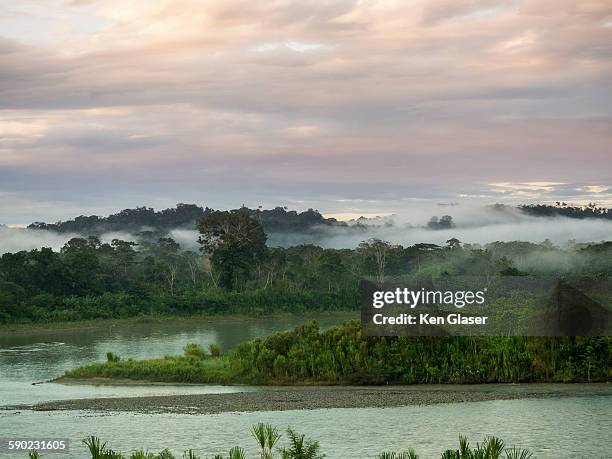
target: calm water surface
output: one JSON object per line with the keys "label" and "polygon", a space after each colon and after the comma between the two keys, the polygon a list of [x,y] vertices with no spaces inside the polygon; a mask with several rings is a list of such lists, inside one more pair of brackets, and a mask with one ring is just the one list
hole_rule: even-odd
{"label": "calm water surface", "polygon": [[242,391],[250,389],[214,386],[69,386],[58,384],[31,385],[33,383],[53,379],[61,375],[68,369],[106,359],[106,353],[111,351],[125,358],[131,357],[137,359],[183,354],[182,347],[189,342],[197,342],[206,347],[210,343],[217,343],[226,351],[233,348],[241,342],[277,331],[290,329],[303,323],[309,319],[316,319],[322,327],[328,327],[358,317],[357,313],[331,313],[306,316],[302,315],[286,315],[262,318],[235,318],[221,317],[207,320],[199,319],[187,320],[183,319],[124,324],[118,323],[106,324],[98,328],[86,328],[67,330],[35,330],[24,332],[0,332],[0,405],[26,403],[73,398],[177,394],[182,393],[201,393]]}
{"label": "calm water surface", "polygon": [[165,447],[179,453],[186,448],[194,448],[200,455],[227,454],[230,445],[243,445],[251,457],[257,457],[253,440],[247,431],[254,422],[270,422],[279,426],[291,426],[319,441],[328,459],[372,458],[384,448],[397,450],[414,447],[423,459],[432,458],[439,459],[440,450],[456,446],[458,432],[466,435],[474,442],[489,434],[501,436],[508,443],[530,448],[538,459],[583,458],[587,459],[612,458],[612,397],[587,396],[570,398],[512,400],[379,409],[338,409],[248,413],[227,413],[215,415],[153,415],[118,413],[102,415],[83,412],[23,412],[15,414],[0,411],[0,438],[14,435],[69,438],[72,442],[69,453],[60,455],[67,458],[86,458],[85,451],[79,440],[95,433],[123,452],[142,446],[157,451]]}
{"label": "calm water surface", "polygon": [[[414,447],[423,459],[438,458],[442,449],[456,446],[458,433],[466,434],[474,443],[487,435],[499,435],[508,443],[530,448],[537,458],[612,458],[612,397],[596,395],[585,389],[583,396],[545,399],[530,399],[378,409],[338,409],[204,415],[137,414],[127,413],[0,411],[0,437],[67,438],[71,441],[70,452],[63,454],[46,454],[45,458],[87,458],[80,440],[93,433],[108,441],[113,448],[126,452],[142,446],[154,451],[167,447],[178,453],[187,448],[193,448],[203,456],[227,452],[228,446],[241,445],[252,455],[257,452],[247,430],[255,422],[269,422],[282,427],[291,426],[319,441],[329,459],[371,458],[384,449],[398,450]],[[220,318],[214,321],[173,321],[107,326],[89,329],[0,334],[0,405],[70,398],[152,395],[250,390],[256,388],[212,386],[67,386],[56,384],[31,385],[61,375],[66,369],[105,358],[106,352],[111,351],[125,357],[144,358],[181,353],[186,342],[219,343],[225,351],[248,339],[295,326],[306,320],[302,315],[261,319],[234,319]],[[315,318],[324,326],[341,323],[352,315],[320,315]],[[2,458],[25,458],[25,454],[11,455],[0,452]],[[559,390],[558,386],[539,386],[538,390]],[[534,390],[518,385],[515,390]]]}

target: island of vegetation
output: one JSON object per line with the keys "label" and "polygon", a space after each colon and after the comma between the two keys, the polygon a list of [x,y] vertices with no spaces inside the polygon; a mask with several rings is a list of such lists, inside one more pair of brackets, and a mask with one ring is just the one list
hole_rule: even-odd
{"label": "island of vegetation", "polygon": [[276,333],[244,343],[225,355],[221,355],[217,346],[211,346],[208,352],[196,342],[185,346],[184,355],[145,360],[124,359],[113,354],[107,355],[107,360],[68,371],[61,380],[98,378],[177,383],[254,384],[368,384],[495,383],[530,382],[604,382],[612,380],[612,337],[362,337],[359,322],[348,322],[342,326],[321,330],[314,321],[289,331]]}

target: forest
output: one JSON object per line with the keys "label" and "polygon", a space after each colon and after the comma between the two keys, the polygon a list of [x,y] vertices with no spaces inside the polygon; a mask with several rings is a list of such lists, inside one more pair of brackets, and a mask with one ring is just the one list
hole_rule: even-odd
{"label": "forest", "polygon": [[[184,250],[173,238],[161,237],[153,242],[142,241],[138,243],[117,239],[105,243],[96,235],[72,238],[58,251],[46,248],[3,254],[0,258],[0,323],[25,323],[131,317],[141,315],[175,315],[198,314],[297,312],[308,310],[350,310],[359,308],[358,286],[361,279],[368,278],[381,282],[390,277],[405,276],[434,277],[445,276],[478,276],[489,279],[505,276],[551,275],[588,282],[609,280],[612,269],[612,242],[578,243],[570,241],[561,248],[549,242],[495,242],[487,245],[469,244],[452,237],[444,245],[416,244],[407,247],[375,239],[366,240],[353,249],[325,249],[312,244],[287,247],[268,247],[264,225],[245,208],[232,211],[210,211],[206,217],[198,221],[200,250]],[[603,291],[603,299],[609,305],[609,291]]]}
{"label": "forest", "polygon": [[[170,230],[178,228],[192,229],[198,222],[216,211],[208,207],[202,207],[195,204],[178,203],[176,207],[156,211],[152,208],[144,206],[131,209],[125,209],[117,213],[103,217],[94,215],[90,216],[81,215],[71,220],[52,223],[36,222],[28,225],[28,229],[53,231],[59,233],[72,233],[86,235],[99,235],[109,232],[123,231],[150,238],[159,235],[165,234]],[[378,220],[370,221],[363,217],[349,223],[325,217],[316,210],[310,209],[303,212],[299,212],[282,207],[276,207],[272,209],[252,209],[242,206],[239,210],[260,222],[267,233],[310,233],[320,231],[325,228],[338,227],[358,232],[364,230],[364,223],[373,224],[382,224]],[[577,219],[594,218],[612,219],[612,210],[592,203],[585,206],[573,206],[558,201],[555,205],[541,204],[521,205],[517,207],[496,204],[489,206],[492,210],[501,211],[515,209],[527,215],[538,217],[547,217],[560,216]],[[452,227],[452,216],[446,214],[439,217],[434,215],[425,226],[431,229],[447,229]],[[436,209],[432,207],[432,214],[436,214]]]}
{"label": "forest", "polygon": [[590,203],[585,206],[573,206],[563,202],[556,202],[555,206],[541,204],[523,205],[518,207],[521,211],[529,215],[544,217],[563,216],[563,217],[580,219],[591,218],[612,219],[612,209],[599,206],[594,203]]}
{"label": "forest", "polygon": [[[162,232],[177,228],[194,228],[196,222],[206,218],[216,211],[208,207],[203,208],[194,204],[179,203],[176,207],[156,211],[152,208],[146,207],[137,207],[133,209],[126,209],[106,217],[92,216],[79,216],[72,220],[51,223],[37,222],[30,224],[27,228],[41,230],[48,230],[60,233],[71,233],[95,235],[113,231],[144,232]],[[250,209],[243,206],[240,211],[261,222],[267,232],[285,232],[310,231],[320,226],[335,226],[346,227],[347,223],[331,218],[325,218],[317,211],[312,209],[302,212],[290,211],[285,207],[277,207],[273,209]]]}

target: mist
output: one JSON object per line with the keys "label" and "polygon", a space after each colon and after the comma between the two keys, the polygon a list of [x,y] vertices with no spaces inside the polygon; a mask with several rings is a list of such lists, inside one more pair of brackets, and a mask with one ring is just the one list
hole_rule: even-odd
{"label": "mist", "polygon": [[[444,245],[450,238],[457,238],[463,243],[482,245],[497,241],[524,241],[538,243],[548,239],[554,244],[563,247],[570,241],[580,242],[598,242],[612,239],[612,221],[601,219],[575,219],[563,217],[539,217],[527,215],[512,207],[500,208],[451,204],[434,206],[430,204],[410,208],[391,216],[379,219],[363,219],[351,222],[345,227],[320,226],[307,229],[299,233],[268,233],[268,245],[285,247],[302,244],[313,244],[328,248],[354,248],[364,240],[375,238],[406,246],[422,243]],[[83,235],[0,226],[0,253],[48,247],[58,251],[70,238],[88,236]],[[194,229],[177,228],[168,232],[166,236],[178,242],[184,250],[198,250],[198,232]],[[447,214],[453,217],[453,228],[435,230],[427,228],[427,223],[433,215],[440,217]],[[102,241],[110,243],[115,238],[138,243],[141,239],[137,235],[126,232],[109,232],[99,236]]]}
{"label": "mist", "polygon": [[[495,241],[522,241],[540,243],[547,239],[557,246],[566,246],[568,241],[583,242],[599,242],[612,239],[612,221],[601,219],[578,219],[563,217],[538,217],[525,214],[513,207],[498,208],[485,206],[451,204],[434,206],[412,206],[409,210],[381,219],[360,220],[360,226],[355,222],[349,227],[342,228],[318,227],[316,234],[269,234],[269,245],[289,246],[305,243],[312,243],[327,248],[354,248],[361,242],[371,238],[375,238],[406,246],[422,243],[443,245],[451,238],[459,239],[463,243],[484,245]],[[454,227],[434,230],[427,227],[427,223],[432,216],[440,217],[444,215],[452,215]]]}
{"label": "mist", "polygon": [[[459,220],[455,222],[455,227],[449,229],[433,230],[423,227],[419,227],[396,224],[380,227],[369,227],[364,232],[356,233],[343,229],[327,231],[319,241],[319,245],[326,248],[352,248],[358,245],[361,241],[371,238],[376,238],[405,246],[409,246],[419,243],[427,243],[443,245],[451,238],[459,239],[462,243],[477,244],[485,244],[497,241],[524,241],[538,243],[548,239],[556,245],[563,246],[571,240],[578,242],[598,242],[612,239],[612,222],[601,220],[580,220],[561,217],[550,218],[534,217],[525,217],[517,221],[482,222],[479,226],[472,221],[464,223]],[[299,236],[293,241],[284,235],[282,245],[298,242]]]}
{"label": "mist", "polygon": [[0,253],[15,252],[26,250],[30,250],[43,247],[49,247],[55,250],[59,250],[71,237],[78,237],[74,234],[59,234],[54,232],[33,230],[22,228],[13,228],[0,225]]}
{"label": "mist", "polygon": [[[71,239],[77,237],[84,237],[84,235],[73,233],[59,233],[51,231],[41,230],[36,230],[25,228],[14,228],[0,225],[0,254],[19,251],[37,249],[45,247],[58,251]],[[99,236],[100,240],[105,243],[109,243],[114,239],[138,242],[138,238],[130,233],[124,232],[109,232]]]}

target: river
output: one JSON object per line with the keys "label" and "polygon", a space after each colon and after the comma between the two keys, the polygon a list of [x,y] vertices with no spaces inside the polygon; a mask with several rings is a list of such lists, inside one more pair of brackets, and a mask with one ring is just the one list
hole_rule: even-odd
{"label": "river", "polygon": [[[255,422],[270,422],[281,427],[291,426],[319,441],[328,459],[368,458],[385,449],[399,450],[414,447],[423,459],[438,458],[441,450],[456,446],[458,433],[466,435],[475,443],[487,435],[498,435],[508,443],[530,448],[537,458],[612,458],[612,397],[595,395],[586,390],[582,396],[489,401],[389,408],[359,408],[246,413],[226,413],[211,415],[110,413],[79,411],[0,411],[0,438],[19,436],[27,438],[69,438],[71,443],[69,453],[49,454],[42,457],[78,459],[87,457],[79,439],[94,434],[107,440],[112,447],[126,452],[142,446],[154,451],[167,447],[176,452],[192,447],[203,456],[227,452],[228,447],[239,444],[255,455],[254,443],[247,430]],[[105,325],[100,327],[65,330],[33,330],[14,333],[0,332],[0,406],[62,399],[261,390],[249,387],[151,385],[147,386],[109,386],[45,384],[31,385],[61,375],[66,369],[103,359],[109,350],[124,357],[145,358],[180,353],[187,342],[218,343],[224,351],[235,347],[239,342],[304,323],[304,316],[280,316],[271,318],[220,318],[212,320],[171,320]],[[344,314],[322,314],[315,317],[324,328],[355,316]],[[26,454],[10,455],[0,452],[0,457],[25,458]]]}
{"label": "river", "polygon": [[120,396],[163,395],[186,393],[208,393],[246,390],[220,386],[78,386],[67,386],[59,384],[31,384],[53,379],[61,375],[68,369],[106,359],[106,353],[110,351],[125,358],[142,359],[182,354],[185,344],[196,341],[205,347],[212,343],[219,344],[223,352],[232,349],[241,342],[298,326],[308,320],[316,320],[324,328],[358,317],[358,313],[322,313],[314,315],[282,315],[263,318],[225,317],[201,319],[171,319],[136,322],[107,322],[99,327],[53,330],[35,329],[19,332],[0,332],[0,405],[38,402],[71,398],[90,398]]}

